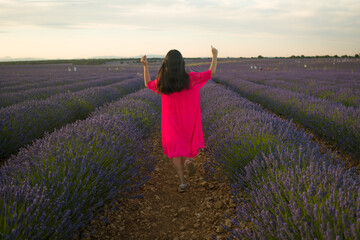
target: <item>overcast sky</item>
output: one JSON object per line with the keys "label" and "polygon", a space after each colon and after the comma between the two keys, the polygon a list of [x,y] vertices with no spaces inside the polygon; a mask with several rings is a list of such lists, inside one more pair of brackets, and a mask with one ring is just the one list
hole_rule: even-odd
{"label": "overcast sky", "polygon": [[6,57],[19,58],[29,57],[54,59],[61,58],[83,58],[107,56],[135,56],[145,54],[155,54],[164,55],[171,49],[178,49],[186,57],[211,57],[210,46],[215,46],[219,51],[219,57],[284,56],[303,55],[353,55],[360,52],[360,0],[186,0],[153,0],[149,1],[135,0],[0,0],[0,58]]}

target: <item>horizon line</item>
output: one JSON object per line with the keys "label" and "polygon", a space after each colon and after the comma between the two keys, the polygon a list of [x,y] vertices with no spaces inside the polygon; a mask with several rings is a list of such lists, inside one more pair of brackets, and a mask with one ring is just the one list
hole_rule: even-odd
{"label": "horizon line", "polygon": [[[124,57],[120,56],[99,56],[84,58],[39,58],[33,57],[13,58],[7,56],[0,58],[0,62],[21,62],[42,61],[60,61],[83,60],[100,60],[110,59],[108,60],[115,59],[123,60],[132,59],[137,59],[142,57],[142,55],[137,56]],[[306,55],[302,55],[280,56],[264,56],[260,55],[256,56],[246,57],[241,56],[237,57],[225,56],[227,57],[218,57],[218,59],[243,59],[266,58],[320,58],[359,58],[360,53],[357,53],[353,55],[333,55],[324,54],[326,55],[311,55],[313,56]],[[165,58],[165,55],[150,54],[146,56],[149,59],[160,59]],[[184,59],[211,59],[210,55],[209,57],[184,57]]]}

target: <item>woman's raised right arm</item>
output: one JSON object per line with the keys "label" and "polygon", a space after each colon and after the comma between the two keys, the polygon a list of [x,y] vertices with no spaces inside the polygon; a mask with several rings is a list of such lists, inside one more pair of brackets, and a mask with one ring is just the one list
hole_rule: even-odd
{"label": "woman's raised right arm", "polygon": [[212,46],[211,45],[212,57],[212,61],[210,67],[211,73],[211,77],[213,77],[216,71],[217,64],[217,60],[218,50]]}
{"label": "woman's raised right arm", "polygon": [[147,85],[150,81],[151,80],[150,77],[148,66],[148,64],[147,59],[145,54],[141,59],[141,63],[143,63],[144,69],[144,83],[146,88],[147,86]]}

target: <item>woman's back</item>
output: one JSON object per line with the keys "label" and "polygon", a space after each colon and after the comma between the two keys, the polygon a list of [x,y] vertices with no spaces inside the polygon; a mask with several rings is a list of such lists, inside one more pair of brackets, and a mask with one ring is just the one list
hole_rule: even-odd
{"label": "woman's back", "polygon": [[[211,77],[211,70],[199,73],[193,72],[189,73],[190,85],[190,89],[184,89],[179,92],[175,92],[170,94],[162,94],[162,130],[164,153],[170,158],[174,156],[183,156],[192,157],[196,156],[198,152],[198,148],[204,148],[204,142],[202,130],[202,126],[200,104],[200,89]],[[147,87],[157,93],[156,87],[157,79],[148,83]]]}

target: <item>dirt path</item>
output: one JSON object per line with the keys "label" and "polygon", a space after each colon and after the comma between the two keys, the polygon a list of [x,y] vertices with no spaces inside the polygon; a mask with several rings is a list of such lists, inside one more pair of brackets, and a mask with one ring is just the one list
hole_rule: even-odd
{"label": "dirt path", "polygon": [[183,193],[178,193],[177,189],[179,181],[174,168],[170,159],[162,154],[161,135],[159,129],[152,138],[153,148],[152,152],[159,160],[153,172],[151,174],[151,178],[140,190],[144,195],[144,199],[129,199],[121,202],[123,210],[102,212],[102,218],[107,217],[108,223],[98,220],[93,222],[89,227],[94,229],[91,234],[86,230],[81,239],[188,239],[212,239],[213,236],[218,239],[224,239],[228,232],[220,225],[222,224],[231,227],[231,221],[225,217],[225,214],[231,217],[234,215],[236,205],[232,202],[228,188],[226,183],[205,181],[205,174],[203,165],[207,158],[202,151],[193,160],[197,170],[194,176],[188,177],[186,172],[185,177],[190,184],[190,191]]}

